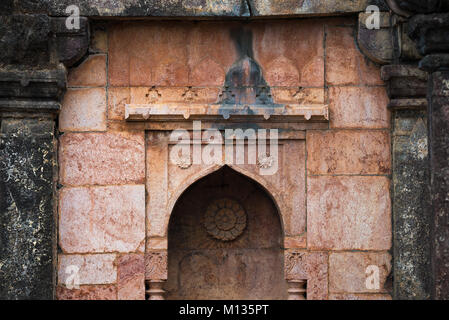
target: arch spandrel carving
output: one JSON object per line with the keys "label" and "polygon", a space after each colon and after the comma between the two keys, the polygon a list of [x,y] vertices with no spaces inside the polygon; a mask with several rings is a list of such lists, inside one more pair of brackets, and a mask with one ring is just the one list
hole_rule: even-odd
{"label": "arch spandrel carving", "polygon": [[[170,146],[168,134],[162,139],[161,132],[155,133],[149,132],[148,135],[158,135],[159,139],[153,139],[149,137],[148,141],[157,141],[157,143],[149,143],[147,150],[147,165],[149,169],[147,173],[147,191],[149,195],[147,205],[147,237],[166,237],[168,224],[172,210],[177,200],[186,189],[196,181],[221,168],[225,164],[215,165],[194,164],[185,168],[169,161]],[[229,167],[257,182],[268,192],[278,207],[281,217],[282,224],[286,236],[292,237],[302,235],[305,230],[305,146],[303,139],[283,139],[279,141],[279,156],[278,171],[272,175],[260,175],[260,164],[228,164]]]}

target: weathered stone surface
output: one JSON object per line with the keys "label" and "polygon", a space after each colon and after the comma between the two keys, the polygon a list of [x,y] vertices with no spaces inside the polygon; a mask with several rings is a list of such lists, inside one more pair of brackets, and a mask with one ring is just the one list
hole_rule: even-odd
{"label": "weathered stone surface", "polygon": [[64,97],[61,110],[59,117],[59,130],[62,132],[77,131],[106,131],[106,91],[102,88],[92,88],[86,89],[68,89]]}
{"label": "weathered stone surface", "polygon": [[362,53],[373,61],[377,63],[383,64],[391,62],[395,56],[395,52],[393,36],[391,29],[395,24],[392,14],[388,12],[379,12],[379,24],[378,28],[372,28],[370,24],[370,19],[374,13],[370,12],[364,12],[359,14],[359,19],[357,37],[357,43]]}
{"label": "weathered stone surface", "polygon": [[[358,293],[375,292],[379,293],[386,292],[391,289],[388,280],[391,270],[391,256],[387,253],[375,253],[353,252],[344,252],[340,253],[331,253],[329,257],[329,290],[333,293]],[[370,289],[367,285],[367,278],[372,275],[372,271],[366,269],[370,266],[374,266],[378,268],[379,272],[379,289]],[[374,284],[369,282],[370,285]]]}
{"label": "weathered stone surface", "polygon": [[54,145],[54,124],[52,120],[40,119],[9,119],[3,118],[1,122],[0,143],[0,281],[0,299],[52,299],[54,295],[54,281],[53,274],[55,257],[54,252],[54,246],[56,239],[53,195],[54,191],[55,150]]}
{"label": "weathered stone surface", "polygon": [[[324,33],[322,21],[301,21],[281,22],[271,22],[267,24],[253,23],[252,28],[254,31],[254,51],[255,57],[264,71],[264,75],[268,84],[272,87],[295,87],[297,90],[303,87],[322,87],[324,84],[324,54],[323,43]],[[272,45],[276,42],[276,46]]]}
{"label": "weathered stone surface", "polygon": [[433,227],[431,237],[434,242],[434,248],[432,260],[434,266],[435,288],[434,298],[446,300],[449,299],[449,270],[448,266],[449,256],[449,160],[449,71],[442,71],[431,74],[429,93],[429,108],[428,114],[431,124],[429,132],[429,141],[430,163],[431,181],[432,211]]}
{"label": "weathered stone surface", "polygon": [[307,241],[309,249],[354,250],[389,250],[391,246],[391,230],[390,213],[391,202],[389,192],[389,181],[387,177],[345,176],[313,176],[308,178],[307,199]]}
{"label": "weathered stone surface", "polygon": [[75,87],[79,86],[84,87],[97,87],[106,85],[106,55],[98,54],[96,55],[91,55],[77,67],[69,70],[68,77],[68,87]]}
{"label": "weathered stone surface", "polygon": [[393,133],[393,201],[394,263],[394,298],[399,299],[430,299],[431,285],[432,280],[430,262],[431,245],[430,236],[431,223],[430,202],[428,155],[427,122],[426,112],[417,110],[398,110],[394,112]]}
{"label": "weathered stone surface", "polygon": [[404,99],[421,98],[426,96],[428,75],[427,72],[420,70],[417,66],[411,65],[388,65],[381,68],[381,75],[382,79],[387,82],[387,90],[388,96],[392,99]]}
{"label": "weathered stone surface", "polygon": [[113,285],[109,284],[107,285],[84,285],[77,289],[69,289],[63,286],[59,286],[56,288],[57,296],[57,300],[117,300],[117,288],[115,284]]}
{"label": "weathered stone surface", "polygon": [[390,148],[389,133],[385,131],[370,131],[338,130],[324,131],[312,130],[307,132],[307,148],[308,150],[307,167],[309,175],[318,174],[388,174],[390,171]]}
{"label": "weathered stone surface", "polygon": [[49,40],[51,26],[50,17],[42,14],[36,15],[0,15],[0,41],[2,49],[0,52],[0,64],[2,67],[6,65],[21,65],[26,67],[35,66],[48,66],[52,64],[50,51]]}
{"label": "weathered stone surface", "polygon": [[66,66],[71,66],[78,62],[88,51],[89,41],[89,31],[88,18],[80,16],[79,19],[79,28],[68,29],[66,23],[66,18],[51,17],[51,31],[56,36],[54,42],[58,61],[62,62]]}
{"label": "weathered stone surface", "polygon": [[325,92],[324,88],[273,88],[272,92],[273,96],[274,103],[292,103],[292,102],[300,104],[325,104]]}
{"label": "weathered stone surface", "polygon": [[117,261],[118,275],[117,283],[118,293],[118,300],[145,300],[145,267],[144,258],[143,254],[127,254],[119,257]]}
{"label": "weathered stone surface", "polygon": [[214,17],[218,16],[229,17],[270,16],[337,15],[343,13],[351,13],[364,11],[368,5],[374,3],[384,10],[386,9],[385,4],[381,1],[360,0],[354,1],[326,0],[301,1],[247,0],[224,0],[219,2],[206,0],[198,1],[191,0],[187,1],[141,0],[104,1],[96,2],[85,0],[64,0],[60,1],[48,0],[41,0],[39,4],[29,1],[22,1],[6,7],[10,12],[14,10],[29,13],[39,13],[46,12],[53,16],[67,16],[66,9],[68,5],[77,5],[80,9],[80,16],[106,17],[123,16],[138,17],[146,16],[175,17]]}
{"label": "weathered stone surface", "polygon": [[411,38],[415,41],[420,52],[423,55],[434,53],[447,52],[449,51],[449,13],[441,13],[437,14],[433,14],[427,15],[419,14],[412,17],[409,22],[409,27],[408,31]]}
{"label": "weathered stone surface", "polygon": [[[77,255],[71,255],[59,254],[58,259],[58,283],[64,285],[70,284],[73,285],[98,284],[106,284],[115,283],[117,280],[117,267],[113,264],[116,258],[116,254],[99,254]],[[71,278],[77,273],[76,281],[71,282]],[[78,272],[75,271],[77,268]]]}
{"label": "weathered stone surface", "polygon": [[329,300],[392,300],[392,299],[391,295],[387,294],[358,294],[352,293],[350,294],[330,294],[329,296]]}
{"label": "weathered stone surface", "polygon": [[303,234],[303,235],[292,237],[284,237],[284,248],[288,249],[289,248],[297,249],[298,248],[306,248],[307,246],[307,238],[306,234]]}
{"label": "weathered stone surface", "polygon": [[286,250],[284,254],[285,258],[285,268],[284,275],[287,280],[298,280],[307,279],[307,300],[327,300],[328,296],[328,253],[322,252],[308,252],[300,250]]}
{"label": "weathered stone surface", "polygon": [[391,9],[399,14],[407,16],[413,13],[428,13],[440,11],[449,9],[449,3],[444,0],[386,0]]}
{"label": "weathered stone surface", "polygon": [[100,23],[95,23],[91,22],[91,43],[89,47],[90,52],[95,53],[107,53],[108,49],[108,36],[107,27],[106,23],[98,22]]}
{"label": "weathered stone surface", "polygon": [[93,3],[86,0],[65,0],[59,1],[45,0],[50,1],[49,6],[49,11],[51,15],[60,16],[67,16],[66,9],[68,5],[77,5],[80,9],[80,15],[85,16],[100,16],[104,17],[111,16],[127,16],[131,17],[148,16],[159,16],[184,17],[188,16],[205,17],[223,16],[226,17],[245,17],[249,16],[249,9],[246,1],[238,0],[227,0],[218,2],[210,1],[172,1],[168,2],[163,0],[128,0],[100,2]]}
{"label": "weathered stone surface", "polygon": [[363,56],[357,48],[355,44],[353,28],[337,26],[327,26],[326,49],[326,80],[329,85],[379,85],[384,84],[380,78],[380,68]]}
{"label": "weathered stone surface", "polygon": [[443,53],[436,53],[434,54],[430,54],[425,56],[419,63],[419,68],[426,71],[430,72],[434,72],[440,70],[445,70],[449,69],[449,54]]}
{"label": "weathered stone surface", "polygon": [[109,87],[108,90],[108,120],[125,120],[125,105],[130,103],[130,88],[126,87]]}
{"label": "weathered stone surface", "polygon": [[356,1],[323,0],[313,1],[307,1],[301,0],[297,1],[291,0],[284,1],[268,0],[250,0],[253,16],[260,16],[283,15],[303,15],[308,14],[317,15],[337,13],[345,12],[350,13],[365,11],[367,6],[372,2],[368,0]]}
{"label": "weathered stone surface", "polygon": [[[36,69],[22,70],[19,68],[0,68],[0,96],[3,100],[0,100],[0,108],[3,110],[31,112],[35,111],[50,111],[57,112],[59,108],[54,107],[48,110],[48,104],[52,103],[58,106],[57,102],[62,96],[65,90],[65,70],[61,65],[52,69]],[[30,98],[39,99],[39,101],[25,100]]]}
{"label": "weathered stone surface", "polygon": [[61,183],[65,185],[93,185],[98,184],[103,185],[112,184],[135,183],[143,183],[145,179],[145,157],[144,136],[143,132],[109,132],[107,133],[68,133],[60,137],[60,147],[59,151],[60,167],[60,175]]}
{"label": "weathered stone surface", "polygon": [[370,128],[374,129],[389,128],[390,124],[390,114],[387,108],[388,103],[388,99],[385,88],[381,87],[332,87],[329,89],[330,109],[330,126],[333,128]]}
{"label": "weathered stone surface", "polygon": [[145,189],[143,185],[125,185],[123,186],[95,187],[89,188],[65,188],[60,191],[60,198],[59,209],[60,213],[59,226],[59,244],[64,253],[126,252],[133,252],[139,249],[145,238]]}
{"label": "weathered stone surface", "polygon": [[[266,83],[261,82],[260,85],[295,87],[297,91],[300,87],[322,87],[324,83],[324,57],[323,42],[324,30],[321,22],[299,21],[286,23],[281,21],[266,23],[262,22],[245,24],[236,22],[230,23],[202,21],[195,24],[184,22],[173,25],[166,22],[128,23],[116,23],[110,29],[110,53],[109,74],[110,84],[114,86],[169,86],[218,87],[224,85],[226,74],[238,68],[247,54],[252,63],[257,65],[264,70],[260,77],[265,77]],[[272,43],[277,43],[275,50],[272,49]]]}
{"label": "weathered stone surface", "polygon": [[[132,104],[164,103],[206,103],[204,104],[215,103],[218,99],[221,92],[221,88],[210,88],[186,86],[184,87],[133,87],[129,88],[130,92],[130,100]],[[119,107],[124,110],[124,105]],[[115,89],[122,89],[124,88],[112,88]],[[124,90],[119,91],[125,92]]]}

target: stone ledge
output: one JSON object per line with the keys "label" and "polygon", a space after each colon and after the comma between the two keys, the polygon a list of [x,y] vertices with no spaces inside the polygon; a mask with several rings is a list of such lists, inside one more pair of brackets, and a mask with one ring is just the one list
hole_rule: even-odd
{"label": "stone ledge", "polygon": [[306,106],[293,104],[281,106],[255,105],[216,105],[188,104],[184,105],[174,104],[157,104],[145,105],[125,104],[125,120],[153,120],[158,121],[185,120],[192,118],[199,119],[216,120],[240,118],[250,120],[254,120],[260,118],[267,120],[271,118],[281,121],[290,122],[288,121],[311,120],[329,120],[328,105],[314,105]]}
{"label": "stone ledge", "polygon": [[[0,98],[33,99],[44,99],[59,100],[64,92],[66,80],[65,69],[61,64],[53,69],[30,70],[10,69],[0,68]],[[36,105],[40,103],[37,101]]]}

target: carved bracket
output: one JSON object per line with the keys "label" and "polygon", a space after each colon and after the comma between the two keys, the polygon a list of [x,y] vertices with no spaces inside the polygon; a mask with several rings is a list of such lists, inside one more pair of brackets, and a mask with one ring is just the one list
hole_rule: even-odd
{"label": "carved bracket", "polygon": [[371,13],[360,13],[359,17],[357,39],[358,45],[362,53],[371,60],[380,64],[387,64],[391,63],[398,58],[409,60],[417,60],[421,58],[413,42],[407,34],[407,24],[405,19],[388,12],[380,12],[380,22],[379,29],[368,29],[366,23]]}
{"label": "carved bracket", "polygon": [[80,60],[87,52],[89,44],[89,34],[88,19],[84,17],[80,17],[80,29],[68,29],[66,26],[66,18],[52,18],[51,23],[52,31],[56,36],[56,49],[58,54],[58,58],[60,62],[64,63],[65,66],[70,67]]}

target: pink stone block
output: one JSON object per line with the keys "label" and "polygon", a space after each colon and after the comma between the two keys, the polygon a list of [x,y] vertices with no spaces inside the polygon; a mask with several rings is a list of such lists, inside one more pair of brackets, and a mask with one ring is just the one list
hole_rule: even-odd
{"label": "pink stone block", "polygon": [[125,105],[130,103],[130,88],[124,87],[110,87],[108,90],[108,120],[125,120]]}
{"label": "pink stone block", "polygon": [[308,178],[307,209],[307,241],[309,249],[350,250],[389,250],[391,246],[391,205],[389,183],[388,177],[370,176],[312,176]]}
{"label": "pink stone block", "polygon": [[89,89],[68,89],[65,94],[59,118],[59,128],[61,132],[72,131],[102,131],[106,130],[106,91],[102,88],[91,88]]}
{"label": "pink stone block", "polygon": [[340,130],[322,131],[316,131],[314,130],[307,133],[307,145],[308,153],[307,166],[309,174],[390,174],[390,141],[389,132],[383,131]]}
{"label": "pink stone block", "polygon": [[[71,255],[59,254],[58,259],[58,284],[65,284],[76,276],[78,280],[72,280],[79,283],[77,285],[92,284],[106,284],[115,283],[117,279],[117,269],[113,263],[116,258],[116,254],[99,254],[77,255]],[[75,284],[73,281],[69,283]]]}
{"label": "pink stone block", "polygon": [[64,134],[60,139],[59,157],[60,163],[60,178],[62,184],[75,186],[82,185],[97,185],[136,183],[143,183],[145,179],[145,157],[144,132],[109,132],[107,133],[76,133]]}
{"label": "pink stone block", "polygon": [[327,34],[326,39],[326,80],[329,85],[358,85],[362,84],[369,85],[382,85],[383,83],[380,77],[380,67],[367,59],[356,47],[354,35],[354,27],[327,26],[326,30]]}
{"label": "pink stone block", "polygon": [[118,300],[145,300],[145,267],[144,258],[143,254],[126,254],[121,256],[117,259],[118,277],[117,288],[118,286]]}
{"label": "pink stone block", "polygon": [[385,128],[389,128],[390,124],[390,113],[387,107],[389,100],[384,87],[329,87],[330,111],[330,126],[333,128],[371,128],[376,129]]}
{"label": "pink stone block", "polygon": [[117,300],[117,290],[116,285],[84,285],[77,289],[69,289],[63,286],[57,286],[56,291],[56,295],[58,300]]}
{"label": "pink stone block", "polygon": [[123,186],[63,188],[60,193],[59,212],[59,240],[61,249],[66,253],[121,252],[133,252],[140,248],[145,238],[145,189],[143,185],[123,185]]}
{"label": "pink stone block", "polygon": [[328,254],[323,252],[309,252],[307,258],[308,279],[307,284],[307,300],[327,300],[328,296]]}
{"label": "pink stone block", "polygon": [[[340,253],[331,253],[329,259],[329,284],[330,292],[337,293],[386,293],[388,287],[387,278],[391,271],[391,257],[389,253],[385,252],[342,252]],[[373,271],[375,267],[378,272],[378,282],[372,282]]]}
{"label": "pink stone block", "polygon": [[93,87],[106,86],[106,55],[100,54],[96,55],[91,55],[77,67],[69,70],[68,77],[67,81],[68,81],[68,87],[77,86]]}
{"label": "pink stone block", "polygon": [[392,299],[391,295],[387,294],[330,294],[329,296],[329,300],[392,300]]}
{"label": "pink stone block", "polygon": [[325,252],[309,252],[301,250],[294,250],[285,250],[285,277],[288,279],[298,280],[307,279],[307,300],[327,300],[328,296],[328,254]]}

